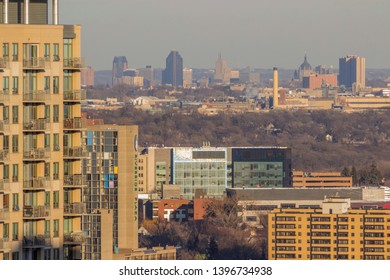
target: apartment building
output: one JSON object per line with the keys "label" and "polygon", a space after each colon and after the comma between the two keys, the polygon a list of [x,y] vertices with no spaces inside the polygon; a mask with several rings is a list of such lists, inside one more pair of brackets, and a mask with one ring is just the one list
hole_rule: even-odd
{"label": "apartment building", "polygon": [[19,1],[9,1],[5,0],[0,2],[0,8],[3,12],[0,18],[0,43],[2,47],[0,51],[0,241],[0,259],[23,259],[27,260],[56,259],[81,259],[84,237],[82,233],[82,219],[85,209],[82,199],[82,188],[86,185],[81,168],[81,159],[86,155],[81,139],[81,133],[85,127],[81,117],[81,102],[85,97],[85,92],[80,89],[80,72],[84,65],[80,48],[80,25],[58,25],[58,1],[54,0],[52,4],[53,21],[50,25],[48,21],[48,1],[41,0]]}
{"label": "apartment building", "polygon": [[268,259],[273,260],[294,260],[298,259],[305,260],[314,260],[318,259],[325,260],[390,260],[390,210],[386,209],[376,210],[350,210],[350,200],[338,197],[333,197],[325,200],[321,209],[285,209],[281,208],[273,210],[268,216]]}
{"label": "apartment building", "polygon": [[83,228],[85,236],[85,247],[83,254],[83,259],[113,259],[113,254],[117,254],[121,250],[138,248],[138,179],[138,159],[137,155],[138,145],[138,126],[95,125],[87,127],[83,134],[83,140],[89,156],[83,160],[83,172],[86,176],[86,180],[88,184],[83,193],[83,199],[86,209],[86,213],[83,218]]}

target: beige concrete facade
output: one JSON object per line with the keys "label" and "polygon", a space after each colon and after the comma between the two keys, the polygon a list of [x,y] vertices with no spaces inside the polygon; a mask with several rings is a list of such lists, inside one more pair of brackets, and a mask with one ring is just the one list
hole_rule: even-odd
{"label": "beige concrete facade", "polygon": [[0,43],[3,47],[0,51],[0,226],[0,259],[80,259],[83,241],[81,224],[85,206],[82,202],[82,189],[85,185],[85,178],[82,174],[81,159],[86,155],[81,140],[81,132],[85,127],[81,117],[81,102],[85,93],[80,88],[80,70],[84,67],[80,47],[81,26],[12,24],[0,24]]}
{"label": "beige concrete facade", "polygon": [[319,260],[390,260],[390,247],[388,239],[390,235],[390,210],[386,209],[378,210],[354,210],[348,209],[348,200],[339,198],[330,198],[323,202],[324,209],[276,209],[268,215],[268,259],[273,260]]}
{"label": "beige concrete facade", "polygon": [[340,172],[311,172],[293,171],[292,175],[293,177],[293,188],[319,188],[328,187],[326,188],[333,187],[352,187],[352,177],[345,177],[341,176]]}

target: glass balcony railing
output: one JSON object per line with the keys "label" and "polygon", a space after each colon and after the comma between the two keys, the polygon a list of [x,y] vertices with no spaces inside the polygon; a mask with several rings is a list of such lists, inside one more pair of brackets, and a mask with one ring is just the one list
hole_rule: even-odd
{"label": "glass balcony railing", "polygon": [[64,147],[64,151],[63,154],[64,158],[79,158],[88,157],[88,152],[86,148],[81,146],[77,147]]}
{"label": "glass balcony railing", "polygon": [[50,151],[44,148],[36,148],[34,149],[24,150],[23,153],[23,159],[26,160],[44,160],[50,157]]}
{"label": "glass balcony railing", "polygon": [[31,58],[23,59],[23,68],[30,69],[44,69],[46,63],[44,58],[38,57],[35,57]]}
{"label": "glass balcony railing", "polygon": [[46,217],[50,216],[50,209],[49,207],[41,206],[24,206],[23,209],[23,217],[25,218],[38,219],[42,219]]}
{"label": "glass balcony railing", "polygon": [[70,90],[64,91],[64,101],[71,102],[69,101],[78,102],[85,100],[86,98],[86,92],[87,91],[79,89],[81,90]]}
{"label": "glass balcony railing", "polygon": [[64,119],[64,129],[69,130],[78,130],[85,129],[86,127],[85,120],[81,118],[66,118],[68,119]]}
{"label": "glass balcony railing", "polygon": [[80,69],[85,68],[85,62],[84,58],[80,57],[74,57],[70,58],[64,58],[63,63],[63,67],[69,69]]}
{"label": "glass balcony railing", "polygon": [[70,203],[64,204],[64,214],[71,215],[81,215],[85,213],[86,213],[86,206],[85,204],[80,202],[75,202],[77,203]]}
{"label": "glass balcony railing", "polygon": [[42,131],[49,130],[50,128],[50,124],[49,120],[43,118],[41,119],[34,119],[24,122],[23,129],[26,131]]}

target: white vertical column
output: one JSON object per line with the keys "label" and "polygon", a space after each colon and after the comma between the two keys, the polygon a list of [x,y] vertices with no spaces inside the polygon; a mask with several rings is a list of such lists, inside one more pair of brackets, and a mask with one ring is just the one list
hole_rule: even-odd
{"label": "white vertical column", "polygon": [[28,0],[24,0],[24,22],[25,24],[29,24],[29,5],[30,1]]}
{"label": "white vertical column", "polygon": [[4,0],[4,4],[3,2],[4,5],[3,10],[4,8],[3,15],[3,22],[4,24],[8,24],[8,6],[9,0]]}
{"label": "white vertical column", "polygon": [[59,5],[58,0],[52,0],[52,22],[53,20],[52,24],[57,25],[59,24]]}

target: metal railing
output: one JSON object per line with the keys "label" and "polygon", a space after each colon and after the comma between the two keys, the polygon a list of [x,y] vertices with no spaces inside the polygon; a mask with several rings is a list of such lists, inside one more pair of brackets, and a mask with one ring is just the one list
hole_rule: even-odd
{"label": "metal railing", "polygon": [[23,123],[23,129],[29,131],[42,131],[49,130],[50,128],[50,124],[49,120],[45,119],[34,119]]}
{"label": "metal railing", "polygon": [[71,118],[67,119],[64,119],[64,129],[66,129],[71,130],[69,129],[75,130],[82,129],[86,128],[86,124],[84,119],[80,118]]}
{"label": "metal railing", "polygon": [[73,187],[86,185],[86,177],[85,175],[77,174],[75,175],[65,175],[64,178],[64,186],[69,187],[69,186],[73,186]]}
{"label": "metal railing", "polygon": [[50,94],[48,94],[48,92],[44,90],[28,90],[30,91],[26,91],[23,95],[23,101],[26,102],[44,102],[50,100]]}
{"label": "metal railing", "polygon": [[35,148],[37,149],[32,149],[23,151],[23,159],[28,160],[42,160],[46,159],[50,157],[50,151],[44,148]]}
{"label": "metal railing", "polygon": [[0,120],[0,133],[9,132],[9,120]]}
{"label": "metal railing", "polygon": [[50,214],[50,209],[49,207],[41,206],[24,206],[23,209],[23,217],[26,218],[44,218],[49,216]]}
{"label": "metal railing", "polygon": [[5,220],[9,219],[9,209],[7,208],[1,208],[0,211],[0,220]]}
{"label": "metal railing", "polygon": [[49,183],[49,178],[43,177],[39,177],[37,178],[32,178],[24,179],[23,182],[23,188],[28,189],[44,189],[48,187]]}
{"label": "metal railing", "polygon": [[72,90],[64,91],[64,101],[82,101],[86,99],[86,90],[85,90],[79,89],[81,90]]}
{"label": "metal railing", "polygon": [[8,179],[1,179],[0,182],[0,193],[6,191],[8,191],[10,188],[10,184]]}
{"label": "metal railing", "polygon": [[81,146],[82,147],[78,146],[80,147],[64,147],[63,156],[63,157],[72,158],[77,158],[88,157],[88,152],[86,148]]}
{"label": "metal railing", "polygon": [[44,235],[39,235],[35,236],[24,236],[23,239],[23,246],[26,247],[50,247],[51,245],[51,243],[50,236]]}
{"label": "metal railing", "polygon": [[9,91],[0,90],[0,102],[8,101],[10,100],[10,96]]}
{"label": "metal railing", "polygon": [[3,162],[9,159],[9,151],[7,150],[0,150],[0,162]]}
{"label": "metal railing", "polygon": [[0,58],[0,69],[4,69],[8,67],[8,59],[2,58]]}
{"label": "metal railing", "polygon": [[85,68],[85,61],[83,57],[74,57],[72,58],[64,58],[63,62],[63,66],[64,68],[79,69]]}
{"label": "metal railing", "polygon": [[34,58],[23,59],[23,66],[24,68],[35,69],[44,69],[45,67],[45,59],[40,57],[32,57]]}
{"label": "metal railing", "polygon": [[79,244],[84,243],[86,239],[84,233],[82,232],[74,232],[70,233],[64,234],[64,242],[69,243]]}
{"label": "metal railing", "polygon": [[78,203],[74,203],[64,204],[64,214],[79,215],[86,213],[86,206],[85,204],[81,202],[76,202]]}

